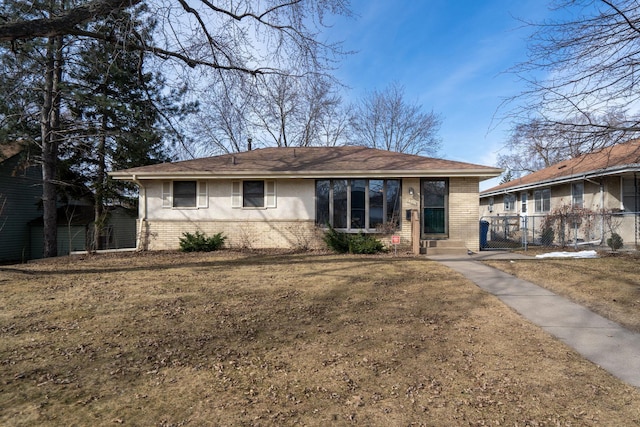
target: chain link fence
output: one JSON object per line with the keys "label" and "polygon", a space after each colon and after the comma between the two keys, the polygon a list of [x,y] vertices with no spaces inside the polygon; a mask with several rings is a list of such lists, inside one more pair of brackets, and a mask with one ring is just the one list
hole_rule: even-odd
{"label": "chain link fence", "polygon": [[501,249],[526,249],[531,246],[570,248],[578,249],[585,246],[598,247],[608,247],[607,242],[614,233],[621,237],[625,247],[637,249],[640,242],[640,212],[597,213],[592,211],[582,210],[559,210],[545,215],[505,215],[485,216],[480,219],[480,245],[482,250]]}

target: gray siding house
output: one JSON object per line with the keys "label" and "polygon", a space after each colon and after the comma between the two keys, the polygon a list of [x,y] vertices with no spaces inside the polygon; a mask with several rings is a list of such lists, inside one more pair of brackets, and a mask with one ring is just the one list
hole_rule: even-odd
{"label": "gray siding house", "polygon": [[31,258],[31,240],[29,222],[42,215],[39,205],[42,193],[40,168],[29,161],[28,153],[18,146],[4,147],[0,153],[0,263],[23,261]]}
{"label": "gray siding house", "polygon": [[[0,263],[7,264],[42,258],[43,250],[43,227],[41,203],[42,191],[41,167],[30,160],[28,151],[16,144],[0,148]],[[58,255],[66,255],[74,251],[84,251],[89,247],[88,242],[92,241],[93,225],[93,208],[90,201],[76,200],[69,204],[58,206]],[[100,239],[99,249],[136,248],[136,211],[118,207],[109,207],[107,221]]]}

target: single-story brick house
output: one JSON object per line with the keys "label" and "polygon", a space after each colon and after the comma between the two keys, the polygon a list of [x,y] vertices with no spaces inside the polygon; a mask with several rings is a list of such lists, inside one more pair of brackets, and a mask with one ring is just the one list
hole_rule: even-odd
{"label": "single-story brick house", "polygon": [[400,235],[402,245],[415,245],[412,235],[418,234],[423,248],[449,246],[461,250],[477,250],[479,245],[477,220],[479,181],[500,175],[500,169],[472,164],[354,146],[339,147],[269,148],[205,158],[133,168],[110,173],[111,178],[135,182],[139,187],[138,249],[176,249],[184,232],[200,231],[210,235],[221,232],[227,237],[227,244],[232,247],[269,248],[324,248],[321,231],[328,223],[340,231],[390,234]]}
{"label": "single-story brick house", "polygon": [[[632,140],[564,161],[486,190],[480,192],[480,218],[516,216],[534,218],[541,218],[556,209],[564,207],[572,207],[599,212],[603,211],[615,214],[618,224],[617,233],[621,235],[626,243],[637,245],[640,234],[640,140]],[[605,239],[610,230],[606,230],[606,225],[597,225],[603,229],[594,231],[592,238]]]}

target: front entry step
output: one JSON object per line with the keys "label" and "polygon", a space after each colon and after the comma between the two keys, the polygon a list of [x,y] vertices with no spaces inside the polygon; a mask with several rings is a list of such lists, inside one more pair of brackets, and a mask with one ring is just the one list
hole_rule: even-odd
{"label": "front entry step", "polygon": [[467,254],[467,249],[464,242],[455,240],[420,240],[420,253],[428,255],[463,255]]}

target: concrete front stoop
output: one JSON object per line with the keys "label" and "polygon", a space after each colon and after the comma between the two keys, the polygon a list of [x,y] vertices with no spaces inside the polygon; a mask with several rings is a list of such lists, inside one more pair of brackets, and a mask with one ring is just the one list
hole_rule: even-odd
{"label": "concrete front stoop", "polygon": [[420,253],[428,255],[467,255],[467,249],[464,242],[457,240],[420,240]]}

